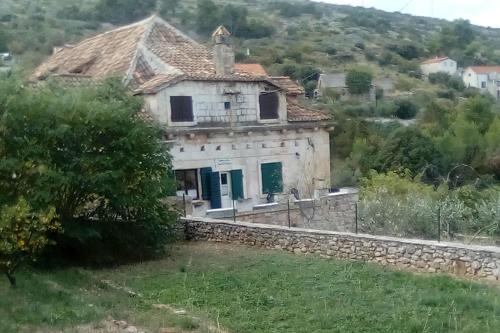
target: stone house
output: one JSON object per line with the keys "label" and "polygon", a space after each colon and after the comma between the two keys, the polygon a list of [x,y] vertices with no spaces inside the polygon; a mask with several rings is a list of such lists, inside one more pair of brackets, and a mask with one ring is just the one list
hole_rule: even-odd
{"label": "stone house", "polygon": [[329,133],[333,128],[328,114],[303,105],[300,100],[304,90],[287,77],[270,77],[260,64],[235,64],[230,34],[224,27],[220,27],[213,33],[211,46],[201,45],[155,15],[145,20],[91,37],[75,45],[60,48],[34,71],[31,80],[40,81],[51,77],[70,82],[85,80],[98,80],[111,75],[120,76],[125,84],[136,94],[143,96],[145,101],[145,115],[163,126],[172,157],[175,174],[179,184],[177,194],[186,197],[192,202],[195,215],[203,215],[215,211],[236,208],[239,212],[252,210],[267,203],[274,196],[287,195],[293,187],[304,193],[311,190],[315,192],[330,187],[330,150]]}
{"label": "stone house", "polygon": [[458,72],[458,67],[456,61],[447,57],[436,57],[427,60],[421,63],[420,67],[422,72],[425,76],[429,76],[431,74],[438,73],[443,72],[441,73],[446,73],[450,75],[456,75]]}
{"label": "stone house", "polygon": [[463,76],[463,81],[466,87],[472,87],[480,89],[484,93],[490,93],[496,100],[500,100],[500,66],[473,66],[465,69]]}

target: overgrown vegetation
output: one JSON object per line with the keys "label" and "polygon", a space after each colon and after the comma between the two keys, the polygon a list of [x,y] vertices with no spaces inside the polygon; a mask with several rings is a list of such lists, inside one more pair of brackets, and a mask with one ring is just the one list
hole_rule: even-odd
{"label": "overgrown vegetation", "polygon": [[[360,227],[366,233],[430,239],[457,239],[469,242],[480,242],[478,238],[490,237],[488,244],[494,244],[500,240],[500,187],[479,191],[475,187],[470,185],[457,188],[449,187],[453,179],[448,179],[448,184],[444,182],[437,187],[424,184],[407,172],[380,174],[373,172],[362,182],[360,208]],[[469,235],[464,240],[463,235]]]}
{"label": "overgrown vegetation", "polygon": [[[175,188],[170,172],[171,163],[167,148],[161,141],[161,131],[138,117],[142,102],[139,98],[129,96],[119,81],[111,80],[101,85],[78,88],[64,88],[56,83],[43,87],[26,87],[12,79],[0,80],[0,206],[6,205],[4,223],[8,224],[3,230],[6,234],[6,241],[17,240],[19,249],[30,254],[31,246],[23,240],[29,236],[17,235],[17,231],[30,235],[41,233],[40,237],[48,237],[58,245],[50,257],[67,258],[73,262],[77,261],[96,264],[146,258],[162,252],[168,240],[168,226],[176,220],[176,213],[161,201]],[[63,233],[55,233],[50,222],[56,215],[60,221]],[[2,248],[2,255],[9,255],[9,246]],[[21,209],[16,216],[11,209]],[[17,221],[18,225],[12,225],[10,221]],[[38,247],[34,245],[34,252],[38,252]]]}

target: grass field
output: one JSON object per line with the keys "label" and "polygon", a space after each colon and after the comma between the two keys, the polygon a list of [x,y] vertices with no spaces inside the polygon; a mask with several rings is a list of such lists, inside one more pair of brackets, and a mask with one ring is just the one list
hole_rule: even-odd
{"label": "grass field", "polygon": [[[182,244],[173,249],[170,257],[156,261],[104,270],[68,269],[50,272],[27,270],[18,275],[19,287],[15,290],[9,288],[6,281],[0,280],[0,332],[108,332],[96,329],[107,319],[124,320],[148,332],[209,332],[208,324],[222,327],[228,332],[238,333],[255,332],[371,332],[500,332],[500,287],[459,280],[443,276],[426,276],[391,271],[374,265],[326,260],[311,256],[299,256],[277,251],[269,251],[237,246],[206,244]],[[185,315],[175,313],[165,305],[188,311]]]}

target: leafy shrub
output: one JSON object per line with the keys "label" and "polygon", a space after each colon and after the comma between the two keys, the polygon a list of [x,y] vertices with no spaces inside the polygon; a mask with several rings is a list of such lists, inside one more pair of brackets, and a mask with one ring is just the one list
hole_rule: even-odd
{"label": "leafy shrub", "polygon": [[26,200],[21,198],[16,203],[11,206],[4,206],[0,211],[0,271],[7,276],[12,286],[16,286],[16,281],[14,274],[23,262],[29,260],[34,261],[51,241],[48,235],[60,232],[60,225],[53,207],[49,207],[46,211],[40,212],[34,212]]}
{"label": "leafy shrub", "polygon": [[410,91],[414,89],[417,85],[414,79],[408,77],[400,76],[399,76],[395,84],[395,88],[398,90],[403,91]]}
{"label": "leafy shrub", "polygon": [[394,114],[397,118],[402,119],[413,119],[416,115],[418,111],[418,107],[411,101],[408,99],[401,99],[396,102],[396,109]]}
{"label": "leafy shrub", "polygon": [[[23,88],[16,84],[0,81],[0,198],[0,204],[10,204],[20,197],[24,197],[35,210],[44,210],[53,205],[61,221],[65,233],[53,239],[58,242],[59,254],[92,262],[107,258],[114,261],[147,257],[161,252],[168,241],[168,228],[176,219],[176,214],[160,200],[176,189],[170,174],[171,164],[167,148],[161,141],[161,131],[137,117],[142,105],[141,100],[128,95],[119,81],[112,80],[98,87],[89,87],[74,89],[64,89],[54,85],[43,89]],[[95,257],[88,257],[89,253],[99,255]],[[101,246],[98,250],[90,247]]]}
{"label": "leafy shrub", "polygon": [[347,72],[346,78],[346,85],[350,94],[356,95],[360,95],[368,93],[372,86],[373,74],[366,70],[352,69]]}
{"label": "leafy shrub", "polygon": [[392,101],[383,101],[385,102],[381,102],[377,103],[376,110],[376,114],[381,117],[390,117],[394,116],[397,109],[397,104]]}
{"label": "leafy shrub", "polygon": [[342,96],[342,92],[337,89],[333,88],[324,88],[321,94],[323,100],[327,103],[332,103],[338,101]]}
{"label": "leafy shrub", "polygon": [[389,46],[388,48],[393,51],[395,52],[403,58],[407,60],[410,60],[419,58],[422,54],[422,50],[419,48],[413,43],[408,42],[404,42],[404,43]]}
{"label": "leafy shrub", "polygon": [[437,91],[437,96],[440,98],[448,99],[452,100],[455,98],[455,94],[454,90],[448,89],[446,90],[441,90]]}
{"label": "leafy shrub", "polygon": [[454,77],[446,73],[442,72],[437,72],[439,73],[431,73],[428,78],[430,83],[435,84],[441,84],[453,89],[460,91],[462,91],[466,88],[463,82],[460,78]]}
{"label": "leafy shrub", "polygon": [[374,115],[374,111],[373,106],[364,104],[365,105],[353,105],[345,107],[344,112],[347,115],[353,117],[369,117]]}
{"label": "leafy shrub", "polygon": [[355,46],[355,48],[362,50],[366,49],[365,48],[365,44],[362,42],[356,42],[354,46]]}
{"label": "leafy shrub", "polygon": [[365,54],[365,59],[369,61],[376,61],[377,59],[377,53],[372,50],[365,50],[364,56]]}
{"label": "leafy shrub", "polygon": [[333,55],[337,54],[337,49],[335,47],[331,46],[327,46],[324,51],[329,55]]}

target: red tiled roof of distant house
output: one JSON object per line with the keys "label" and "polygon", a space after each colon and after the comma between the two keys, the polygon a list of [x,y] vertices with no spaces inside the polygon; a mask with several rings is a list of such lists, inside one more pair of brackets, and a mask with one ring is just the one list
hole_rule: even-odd
{"label": "red tiled roof of distant house", "polygon": [[477,74],[500,73],[500,66],[470,66],[472,67],[468,67]]}
{"label": "red tiled roof of distant house", "polygon": [[236,63],[234,67],[234,72],[243,75],[247,75],[264,76],[268,76],[267,72],[261,64],[252,64],[240,63]]}
{"label": "red tiled roof of distant house", "polygon": [[439,63],[448,59],[450,58],[448,57],[434,57],[436,58],[432,58],[427,60],[421,63],[424,64],[428,64]]}

